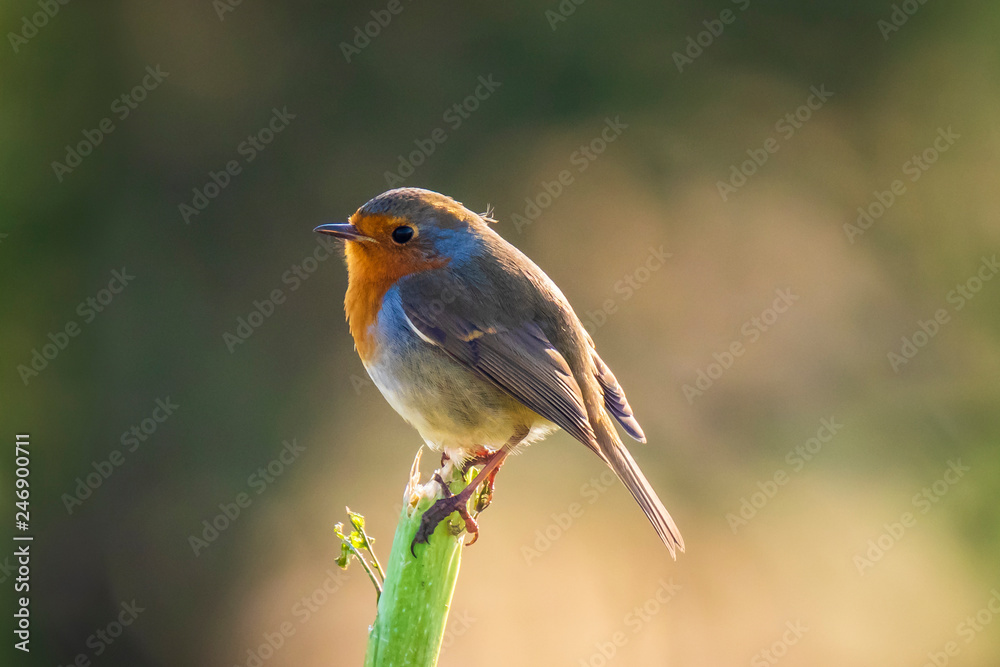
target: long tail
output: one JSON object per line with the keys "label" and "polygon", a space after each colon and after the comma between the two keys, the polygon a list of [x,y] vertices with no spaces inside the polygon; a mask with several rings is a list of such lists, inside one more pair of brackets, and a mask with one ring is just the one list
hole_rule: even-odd
{"label": "long tail", "polygon": [[685,551],[684,541],[676,524],[654,491],[631,455],[613,431],[610,434],[606,432],[597,436],[608,464],[631,493],[668,549],[672,558],[676,560],[676,550]]}

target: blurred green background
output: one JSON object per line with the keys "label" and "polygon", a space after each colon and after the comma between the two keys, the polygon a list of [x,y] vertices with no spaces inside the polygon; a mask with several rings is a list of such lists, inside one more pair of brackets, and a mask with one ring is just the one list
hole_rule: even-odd
{"label": "blurred green background", "polygon": [[[33,649],[29,659],[5,646],[15,664],[166,665],[360,665],[375,599],[363,572],[338,575],[333,527],[349,506],[365,513],[386,557],[412,456],[421,442],[367,380],[343,318],[343,261],[319,247],[312,226],[342,219],[387,187],[387,175],[441,127],[445,137],[404,182],[449,194],[478,212],[494,205],[498,231],[526,252],[565,290],[626,390],[650,444],[631,448],[683,531],[689,550],[674,564],[624,489],[601,481],[602,465],[563,433],[506,464],[478,544],[466,551],[442,665],[925,665],[989,666],[1000,663],[1000,454],[997,447],[1000,352],[1000,285],[988,263],[1000,245],[1000,42],[1000,7],[970,2],[779,2],[492,3],[483,5],[171,2],[66,4],[32,31],[39,4],[18,0],[0,6],[6,53],[0,53],[0,330],[3,439],[32,435]],[[144,611],[110,644],[98,636],[132,600]],[[844,228],[880,201],[893,201],[861,235]],[[102,140],[66,173],[67,150],[89,139]],[[753,175],[723,199],[719,186],[735,167]],[[0,461],[2,496],[11,499],[13,454]],[[597,141],[608,118],[626,125],[610,144]],[[122,267],[133,279],[117,294],[102,292]],[[784,313],[769,312],[778,289],[797,297]],[[276,289],[282,294],[269,317],[250,315]],[[346,48],[367,25],[374,36],[355,53]],[[261,324],[235,344],[240,317]],[[481,76],[501,85],[472,101]],[[250,500],[232,521],[217,516],[237,501]],[[228,526],[207,543],[204,521]],[[159,423],[156,399],[178,405]],[[208,204],[188,217],[178,207]]]}

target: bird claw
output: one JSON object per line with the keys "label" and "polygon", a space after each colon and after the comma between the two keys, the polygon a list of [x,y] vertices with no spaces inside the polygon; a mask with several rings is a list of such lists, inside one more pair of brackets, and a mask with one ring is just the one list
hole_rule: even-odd
{"label": "bird claw", "polygon": [[[475,519],[470,513],[467,504],[472,494],[477,491],[475,506],[477,514],[486,508],[492,500],[496,475],[510,449],[521,441],[528,432],[528,428],[519,428],[508,443],[501,450],[492,451],[485,447],[476,452],[474,457],[463,466],[463,477],[467,474],[469,468],[479,465],[485,465],[472,482],[457,494],[453,494],[439,473],[435,473],[434,480],[441,486],[443,497],[437,500],[423,515],[419,526],[411,543],[411,553],[416,558],[415,549],[417,544],[426,543],[440,523],[454,513],[458,513],[466,530],[473,538],[464,546],[470,546],[478,540],[479,528]],[[478,487],[485,481],[482,489]]]}
{"label": "bird claw", "polygon": [[446,484],[436,474],[435,478],[445,490],[445,497],[437,500],[422,516],[421,522],[411,543],[411,552],[416,558],[415,549],[417,544],[426,543],[439,524],[453,514],[457,512],[464,523],[464,530],[473,535],[473,539],[466,546],[473,544],[478,538],[479,529],[477,523],[468,511],[467,498],[461,495],[452,495]]}

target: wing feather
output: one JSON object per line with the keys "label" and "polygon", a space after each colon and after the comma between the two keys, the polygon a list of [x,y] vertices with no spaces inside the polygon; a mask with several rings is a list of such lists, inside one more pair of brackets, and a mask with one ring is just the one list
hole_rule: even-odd
{"label": "wing feather", "polygon": [[459,312],[454,304],[431,312],[419,306],[401,290],[402,306],[410,324],[421,337],[437,345],[452,357],[545,418],[557,424],[575,438],[597,451],[595,436],[589,421],[581,390],[568,364],[538,325],[529,320],[514,326],[477,322]]}
{"label": "wing feather", "polygon": [[645,443],[646,438],[627,400],[624,392],[611,370],[600,357],[594,349],[592,353],[596,368],[596,376],[603,391],[607,410],[622,426],[631,437],[640,442]]}

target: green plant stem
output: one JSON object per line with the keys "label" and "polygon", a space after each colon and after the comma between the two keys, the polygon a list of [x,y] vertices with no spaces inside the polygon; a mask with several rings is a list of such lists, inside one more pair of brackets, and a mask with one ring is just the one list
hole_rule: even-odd
{"label": "green plant stem", "polygon": [[[369,537],[361,526],[360,530],[365,547],[371,557],[373,567],[383,581],[385,577],[385,573],[375,553]],[[377,586],[380,594],[381,592],[381,586]]]}
{"label": "green plant stem", "polygon": [[377,600],[381,598],[383,588],[379,580],[362,553],[355,546],[348,544],[349,547],[368,575],[376,590]]}
{"label": "green plant stem", "polygon": [[[370,632],[365,667],[434,667],[437,663],[452,598],[459,572],[464,535],[456,535],[456,524],[460,526],[456,513],[439,524],[427,543],[416,547],[416,559],[411,553],[410,547],[424,513],[441,495],[439,488],[435,495],[417,493],[418,452],[404,499],[404,504],[394,537],[382,594],[379,599],[377,615]],[[473,471],[464,479],[457,472],[441,471],[455,494],[470,481]]]}

